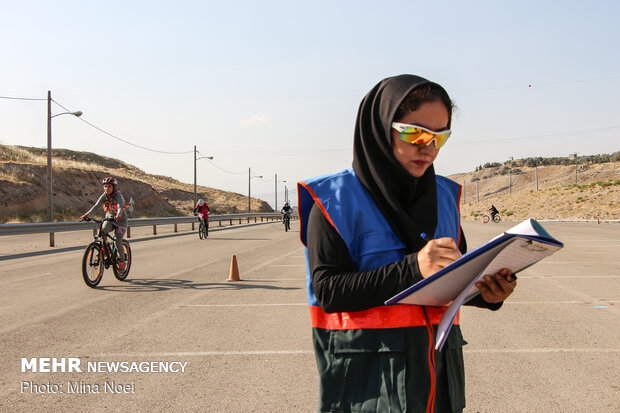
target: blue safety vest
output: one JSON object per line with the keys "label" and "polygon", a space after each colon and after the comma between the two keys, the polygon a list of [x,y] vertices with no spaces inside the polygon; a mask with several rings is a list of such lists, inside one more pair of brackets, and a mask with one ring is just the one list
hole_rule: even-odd
{"label": "blue safety vest", "polygon": [[[312,206],[316,203],[328,220],[334,227],[345,242],[357,271],[365,271],[381,267],[402,260],[405,255],[405,246],[394,232],[368,192],[363,186],[351,168],[334,174],[321,176],[299,183],[298,189],[299,197],[299,211],[301,226],[301,241],[306,246],[306,233],[308,217]],[[460,214],[459,209],[460,185],[442,176],[436,176],[437,188],[437,204],[438,208],[437,227],[433,238],[452,237],[458,245],[460,233]],[[307,281],[308,303],[312,306],[318,306],[312,287],[310,269],[307,268]]]}

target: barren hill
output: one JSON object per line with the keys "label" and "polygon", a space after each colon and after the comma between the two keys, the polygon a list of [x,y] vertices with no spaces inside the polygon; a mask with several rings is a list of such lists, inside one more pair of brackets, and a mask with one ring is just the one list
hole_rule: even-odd
{"label": "barren hill", "polygon": [[462,219],[479,219],[493,203],[504,219],[525,219],[531,217],[539,219],[620,219],[620,160],[602,163],[590,163],[567,165],[554,165],[533,167],[521,166],[506,173],[506,165],[502,165],[464,174],[456,174],[448,177],[463,185],[461,212]]}
{"label": "barren hill", "polygon": [[[608,162],[599,163],[582,159],[578,164],[531,167],[521,160],[477,169],[473,172],[448,176],[463,186],[461,213],[462,219],[479,219],[493,203],[497,207],[504,219],[524,219],[530,217],[541,219],[620,219],[620,154],[615,152]],[[92,153],[53,149],[54,215],[56,221],[74,220],[91,206],[101,193],[100,180],[106,176],[113,175],[121,180],[119,187],[127,201],[132,197],[135,202],[134,217],[174,216],[189,215],[193,207],[193,185],[183,183],[169,177],[148,174],[133,166],[117,160]],[[13,222],[41,222],[46,217],[46,149],[0,145],[0,223]],[[247,211],[247,196],[198,185],[198,197],[205,199],[214,213],[233,213]],[[272,212],[271,207],[264,201],[252,197],[252,211]]]}
{"label": "barren hill", "polygon": [[[53,165],[54,217],[57,221],[76,220],[81,214],[90,208],[102,192],[100,182],[106,176],[112,175],[120,179],[119,188],[128,203],[131,197],[135,201],[133,217],[178,216],[191,214],[193,207],[193,184],[186,184],[168,177],[148,174],[133,166],[118,160],[86,152],[79,152],[61,149],[52,149]],[[0,223],[15,222],[39,222],[45,220],[46,212],[46,149],[0,145]],[[247,212],[247,195],[239,194],[206,187],[197,186],[198,197],[206,200],[213,213],[226,213]],[[251,198],[252,211],[271,212],[272,208],[263,200]]]}

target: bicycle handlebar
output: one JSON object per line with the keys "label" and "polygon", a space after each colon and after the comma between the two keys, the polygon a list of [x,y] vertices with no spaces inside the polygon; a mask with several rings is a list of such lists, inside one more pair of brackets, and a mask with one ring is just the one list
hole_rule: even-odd
{"label": "bicycle handlebar", "polygon": [[88,222],[92,221],[98,223],[98,224],[102,224],[107,221],[111,222],[115,222],[115,219],[113,218],[104,218],[103,220],[99,220],[94,218],[88,217],[86,217],[82,219],[79,221],[84,221]]}

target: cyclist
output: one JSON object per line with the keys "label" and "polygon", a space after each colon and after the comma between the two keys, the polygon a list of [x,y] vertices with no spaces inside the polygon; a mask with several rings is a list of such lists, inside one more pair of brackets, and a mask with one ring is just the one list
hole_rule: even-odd
{"label": "cyclist", "polygon": [[288,202],[286,202],[283,207],[280,211],[283,215],[283,223],[287,217],[290,221],[290,216],[293,210],[290,206]]}
{"label": "cyclist", "polygon": [[288,202],[286,202],[280,212],[289,216],[289,217],[293,210],[290,206]]}
{"label": "cyclist", "polygon": [[208,221],[210,209],[208,205],[203,199],[199,199],[193,211],[194,215],[198,214],[198,219],[203,221],[207,230],[207,237],[208,235],[208,227],[209,229]]}
{"label": "cyclist", "polygon": [[490,212],[491,216],[491,220],[494,220],[495,215],[499,214],[499,213],[495,206],[492,204],[488,211]]}
{"label": "cyclist", "polygon": [[125,204],[123,196],[117,189],[117,180],[112,177],[105,177],[102,181],[104,192],[90,210],[81,216],[79,220],[82,220],[94,212],[99,206],[103,206],[105,213],[105,218],[113,218],[115,222],[105,221],[102,228],[107,234],[114,230],[116,241],[116,247],[120,261],[118,269],[123,270],[125,265],[125,256],[122,241],[128,225],[128,219],[125,210],[129,206]]}

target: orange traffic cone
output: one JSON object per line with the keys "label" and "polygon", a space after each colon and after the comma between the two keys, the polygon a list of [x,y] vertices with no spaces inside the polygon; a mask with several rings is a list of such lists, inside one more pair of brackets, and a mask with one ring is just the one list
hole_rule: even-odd
{"label": "orange traffic cone", "polygon": [[230,272],[228,281],[240,281],[238,266],[236,257],[237,256],[233,255],[231,261]]}

